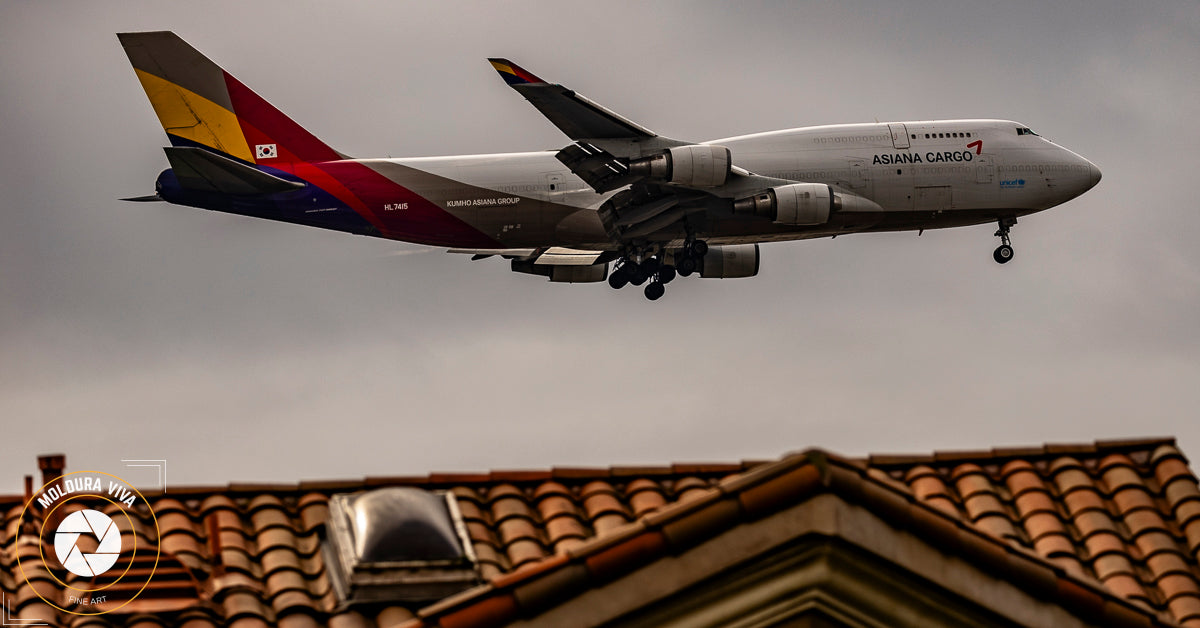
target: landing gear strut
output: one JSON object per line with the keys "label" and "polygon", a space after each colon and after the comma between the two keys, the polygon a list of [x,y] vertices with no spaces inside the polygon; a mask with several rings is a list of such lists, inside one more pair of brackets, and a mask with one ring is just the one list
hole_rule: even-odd
{"label": "landing gear strut", "polygon": [[993,258],[997,263],[1004,264],[1010,261],[1013,257],[1014,253],[1009,236],[1009,229],[1017,223],[1016,218],[1001,218],[998,222],[999,229],[994,235],[1000,237],[1002,244],[993,252]]}
{"label": "landing gear strut", "polygon": [[686,277],[691,275],[699,269],[700,262],[708,251],[708,244],[702,240],[689,240],[685,244],[683,248],[677,256],[676,263],[679,275]]}

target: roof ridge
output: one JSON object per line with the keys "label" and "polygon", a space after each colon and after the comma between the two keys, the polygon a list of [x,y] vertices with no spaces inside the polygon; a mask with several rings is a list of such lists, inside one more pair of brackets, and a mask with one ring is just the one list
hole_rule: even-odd
{"label": "roof ridge", "polygon": [[1176,446],[1176,439],[1172,436],[1123,439],[1099,439],[1089,443],[1045,443],[1040,445],[999,447],[974,450],[943,450],[925,454],[873,454],[855,459],[870,466],[885,469],[917,465],[960,464],[970,462],[1002,462],[1014,459],[1037,459],[1075,455],[1099,456],[1114,453],[1126,453],[1134,451],[1151,451],[1163,445]]}
{"label": "roof ridge", "polygon": [[[774,463],[797,453],[790,452],[774,459],[744,459],[738,462],[677,462],[660,465],[618,465],[591,467],[556,466],[534,469],[498,469],[487,471],[441,471],[409,476],[365,476],[358,478],[301,480],[295,483],[262,481],[232,481],[226,484],[200,485],[181,485],[144,489],[139,492],[148,497],[181,497],[220,494],[259,494],[263,492],[304,494],[366,489],[384,486],[417,486],[439,489],[463,484],[510,483],[516,484],[555,481],[621,480],[633,477],[672,477],[692,475],[727,475]],[[837,456],[843,461],[887,470],[921,464],[940,464],[987,461],[992,462],[1053,456],[1089,454],[1094,455],[1152,449],[1162,445],[1176,445],[1175,436],[1123,439],[1099,439],[1090,443],[1053,443],[1024,447],[998,447],[989,449],[936,451],[926,454],[870,454],[864,457]],[[0,509],[23,504],[26,500],[23,494],[0,494]],[[810,448],[799,453],[825,450]]]}

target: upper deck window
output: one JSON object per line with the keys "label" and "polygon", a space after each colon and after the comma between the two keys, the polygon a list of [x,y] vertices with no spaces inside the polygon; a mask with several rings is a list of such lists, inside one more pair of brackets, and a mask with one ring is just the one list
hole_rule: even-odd
{"label": "upper deck window", "polygon": [[1023,127],[1018,127],[1016,130],[1018,136],[1029,135],[1038,136],[1038,134],[1033,131],[1029,128]]}

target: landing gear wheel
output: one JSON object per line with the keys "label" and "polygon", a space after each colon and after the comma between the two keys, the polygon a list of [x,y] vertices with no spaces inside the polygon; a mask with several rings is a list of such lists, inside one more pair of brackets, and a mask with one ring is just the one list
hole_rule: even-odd
{"label": "landing gear wheel", "polygon": [[608,280],[609,285],[614,289],[620,289],[626,286],[629,282],[629,277],[622,269],[618,269],[609,275]]}
{"label": "landing gear wheel", "polygon": [[703,240],[698,240],[692,243],[691,250],[692,254],[696,257],[701,258],[708,253],[709,247]]}
{"label": "landing gear wheel", "polygon": [[665,293],[665,287],[658,281],[653,281],[646,286],[644,293],[647,299],[654,301],[662,297]]}
{"label": "landing gear wheel", "polygon": [[664,284],[664,285],[674,280],[676,276],[676,270],[673,266],[665,265],[659,268],[658,279],[659,283]]}
{"label": "landing gear wheel", "polygon": [[650,257],[641,262],[640,268],[648,276],[654,275],[659,270],[661,263],[659,259],[652,257]]}
{"label": "landing gear wheel", "polygon": [[694,273],[697,269],[698,265],[696,259],[690,256],[685,256],[677,260],[677,268],[679,276],[687,277]]}
{"label": "landing gear wheel", "polygon": [[998,230],[994,235],[1001,238],[1002,245],[994,251],[993,258],[997,263],[1004,264],[1010,261],[1014,255],[1009,236],[1009,232],[1011,227],[1017,224],[1017,220],[1014,216],[1009,218],[1002,218],[998,220]]}

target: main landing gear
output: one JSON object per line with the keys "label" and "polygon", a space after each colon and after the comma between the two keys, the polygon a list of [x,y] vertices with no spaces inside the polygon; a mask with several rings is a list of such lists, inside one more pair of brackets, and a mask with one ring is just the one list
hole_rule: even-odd
{"label": "main landing gear", "polygon": [[645,297],[652,301],[659,299],[665,294],[665,286],[679,276],[687,277],[699,270],[700,262],[709,249],[704,241],[689,241],[683,248],[675,252],[673,259],[675,265],[664,263],[665,256],[661,254],[643,257],[642,254],[628,254],[620,260],[613,272],[609,275],[608,282],[612,288],[619,289],[631,284],[637,286],[645,284],[644,293]]}
{"label": "main landing gear", "polygon": [[1000,237],[1002,244],[993,252],[993,258],[997,263],[1004,264],[1010,261],[1013,257],[1014,253],[1009,236],[1009,231],[1011,227],[1017,224],[1016,218],[1001,218],[998,222],[999,229],[994,235]]}

